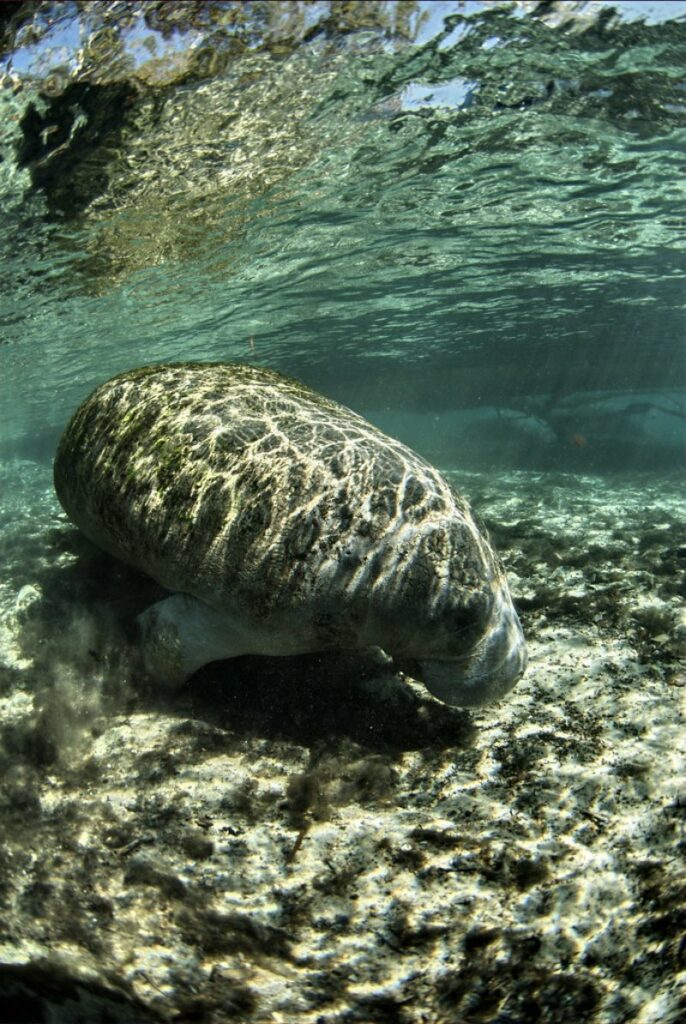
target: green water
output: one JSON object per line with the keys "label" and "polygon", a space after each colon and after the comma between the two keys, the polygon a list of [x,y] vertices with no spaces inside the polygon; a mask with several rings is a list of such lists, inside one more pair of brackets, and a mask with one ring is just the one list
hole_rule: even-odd
{"label": "green water", "polygon": [[[128,73],[113,61],[77,59],[76,7],[62,3],[40,43],[20,45],[4,60],[1,256],[2,451],[48,462],[57,437],[71,409],[101,380],[131,366],[169,359],[240,359],[287,371],[362,412],[444,463],[586,470],[678,468],[683,462],[684,181],[686,27],[681,4],[624,4],[618,16],[608,4],[544,6],[443,3],[357,5],[357,24],[325,18],[327,6],[252,5],[242,25],[197,26],[167,34],[138,20],[125,33]],[[217,74],[195,72],[165,86],[146,70],[144,38],[162,62],[206,43],[211,26]]]}
{"label": "green water", "polygon": [[[686,597],[684,511],[684,183],[686,179],[686,3],[321,2],[0,4],[0,1019],[14,1022],[279,1021],[285,1024],[683,1024],[686,1005],[684,834]],[[529,651],[529,667],[508,697],[472,714],[436,701],[407,666],[375,651],[237,658],[204,667],[177,693],[154,688],[142,665],[137,615],[166,595],[155,582],[89,544],[58,506],[52,480],[54,448],[72,412],[92,389],[120,370],[171,360],[238,360],[283,371],[350,406],[428,457],[471,502],[502,560]]]}

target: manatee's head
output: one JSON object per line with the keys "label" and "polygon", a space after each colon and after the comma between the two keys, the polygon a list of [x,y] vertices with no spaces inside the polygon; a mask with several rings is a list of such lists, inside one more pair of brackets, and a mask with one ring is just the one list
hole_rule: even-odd
{"label": "manatee's head", "polygon": [[525,670],[527,663],[526,644],[501,563],[490,544],[485,530],[479,529],[466,504],[462,503],[451,518],[434,519],[413,530],[409,540],[407,530],[399,547],[404,553],[402,564],[397,563],[391,588],[402,593],[402,609],[398,609],[398,620],[404,627],[385,648],[402,664],[405,658],[409,673],[422,680],[432,694],[447,704],[468,707],[477,707],[500,699],[511,689]]}
{"label": "manatee's head", "polygon": [[464,707],[478,707],[500,699],[512,688],[527,667],[527,649],[519,619],[513,606],[506,580],[502,579],[494,592],[489,615],[482,625],[478,640],[464,655],[443,659],[428,659],[419,661],[420,676],[429,691],[440,700],[448,704]]}

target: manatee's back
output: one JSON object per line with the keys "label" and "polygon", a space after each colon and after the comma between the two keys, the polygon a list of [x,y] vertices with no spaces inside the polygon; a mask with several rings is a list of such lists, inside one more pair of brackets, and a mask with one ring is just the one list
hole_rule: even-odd
{"label": "manatee's back", "polygon": [[[96,544],[152,576],[168,589],[190,593],[217,607],[228,606],[261,617],[316,603],[323,630],[334,629],[330,643],[343,643],[369,605],[369,573],[385,571],[380,552],[399,523],[406,532],[432,518],[454,517],[456,499],[440,476],[409,449],[385,436],[355,414],[279,373],[238,364],[183,364],[149,367],[122,374],[98,388],[75,413],[62,438],[55,461],[55,485],[60,502],[73,522]],[[411,598],[416,612],[427,595],[418,593]]]}

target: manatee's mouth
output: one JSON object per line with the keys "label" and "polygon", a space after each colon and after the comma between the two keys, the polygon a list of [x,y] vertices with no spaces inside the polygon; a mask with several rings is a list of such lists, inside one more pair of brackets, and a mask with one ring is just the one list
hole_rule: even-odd
{"label": "manatee's mouth", "polygon": [[509,593],[505,586],[497,597],[486,632],[478,643],[464,658],[420,660],[421,678],[428,690],[443,703],[464,707],[478,707],[502,698],[514,685],[526,669],[528,659],[526,646],[520,622],[511,602]]}

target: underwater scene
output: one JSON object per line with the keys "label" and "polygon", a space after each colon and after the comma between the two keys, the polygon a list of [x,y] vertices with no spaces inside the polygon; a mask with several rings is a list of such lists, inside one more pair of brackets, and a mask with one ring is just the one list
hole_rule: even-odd
{"label": "underwater scene", "polygon": [[686,1],[254,0],[247,2],[46,2],[0,3],[0,1022],[4,1024],[226,1024],[682,1024],[686,1019],[686,189]]}

